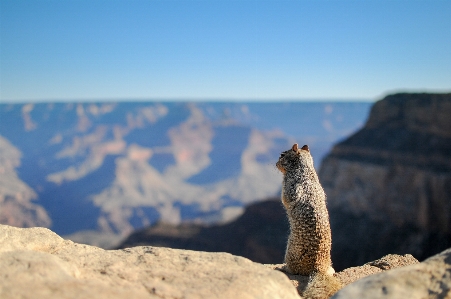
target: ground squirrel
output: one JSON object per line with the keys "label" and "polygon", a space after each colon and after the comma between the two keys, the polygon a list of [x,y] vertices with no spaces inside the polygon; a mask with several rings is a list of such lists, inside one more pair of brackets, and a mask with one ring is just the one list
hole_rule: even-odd
{"label": "ground squirrel", "polygon": [[313,160],[307,145],[299,149],[296,143],[291,149],[282,153],[276,165],[283,174],[282,193],[281,198],[289,219],[290,229],[285,256],[286,270],[292,274],[310,276],[310,281],[305,293],[320,293],[320,296],[309,294],[309,298],[317,298],[328,297],[341,287],[341,283],[332,276],[334,272],[331,262],[331,232],[328,212],[326,206],[326,195],[320,183],[313,164]]}

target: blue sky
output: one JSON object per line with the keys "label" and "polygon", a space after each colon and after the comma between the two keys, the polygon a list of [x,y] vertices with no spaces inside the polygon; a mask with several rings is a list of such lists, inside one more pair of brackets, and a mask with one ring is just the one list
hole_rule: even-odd
{"label": "blue sky", "polygon": [[44,1],[0,0],[0,102],[137,99],[246,100],[329,99],[360,99],[375,100],[387,93],[398,91],[451,91],[451,1],[416,0],[304,1],[223,1],[219,0],[201,1],[125,1],[73,0]]}

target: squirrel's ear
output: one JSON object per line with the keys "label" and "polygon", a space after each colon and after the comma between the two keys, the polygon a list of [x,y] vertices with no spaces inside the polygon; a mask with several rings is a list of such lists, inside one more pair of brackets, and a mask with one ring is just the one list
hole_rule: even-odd
{"label": "squirrel's ear", "polygon": [[296,143],[292,146],[292,150],[295,152],[299,151],[298,150],[298,144]]}
{"label": "squirrel's ear", "polygon": [[309,149],[308,145],[305,145],[300,149],[308,151],[309,153]]}

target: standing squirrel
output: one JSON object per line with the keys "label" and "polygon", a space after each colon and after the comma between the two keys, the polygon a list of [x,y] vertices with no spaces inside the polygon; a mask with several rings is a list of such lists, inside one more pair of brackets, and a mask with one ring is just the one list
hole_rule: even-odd
{"label": "standing squirrel", "polygon": [[286,270],[291,273],[310,277],[309,283],[302,296],[309,298],[327,298],[341,288],[341,283],[333,275],[334,271],[331,261],[331,232],[328,213],[326,205],[326,195],[320,183],[313,164],[313,160],[307,145],[299,149],[298,144],[294,144],[290,150],[282,152],[276,166],[283,174],[282,192],[281,199],[287,213],[290,225],[290,229],[285,256]]}

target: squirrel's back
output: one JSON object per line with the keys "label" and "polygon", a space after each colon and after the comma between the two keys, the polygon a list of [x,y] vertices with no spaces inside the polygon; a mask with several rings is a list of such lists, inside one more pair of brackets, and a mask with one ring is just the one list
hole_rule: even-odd
{"label": "squirrel's back", "polygon": [[282,153],[276,165],[283,174],[282,195],[282,202],[287,212],[290,225],[290,234],[288,240],[285,257],[285,261],[288,271],[294,274],[307,275],[314,273],[322,273],[330,275],[334,273],[331,263],[331,233],[328,212],[326,206],[326,197],[313,165],[313,160],[306,145],[299,149],[296,143],[291,149]]}

